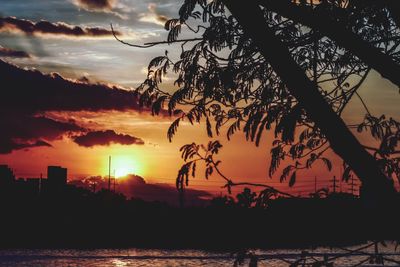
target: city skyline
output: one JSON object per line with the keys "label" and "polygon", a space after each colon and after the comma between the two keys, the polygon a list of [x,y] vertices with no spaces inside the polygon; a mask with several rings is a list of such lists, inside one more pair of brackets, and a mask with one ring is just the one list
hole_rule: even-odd
{"label": "city skyline", "polygon": [[[152,195],[156,200],[158,196],[160,200],[164,199],[163,191],[157,190],[153,193],[145,192],[139,192],[144,188],[140,187],[145,184],[152,186],[163,186],[167,195],[176,190],[173,184],[168,182],[164,183],[152,180],[148,181],[143,177],[132,172],[128,172],[117,176],[115,171],[110,169],[110,173],[106,175],[92,175],[84,177],[74,177],[67,174],[67,169],[62,166],[47,166],[47,170],[36,176],[19,176],[15,174],[13,169],[9,165],[0,164],[0,179],[4,179],[4,176],[8,169],[14,181],[36,182],[39,187],[39,181],[48,180],[49,176],[49,169],[65,169],[65,175],[60,175],[66,179],[62,184],[68,184],[92,190],[93,182],[95,179],[97,181],[94,187],[94,191],[105,189],[122,193],[127,197],[138,197]],[[328,194],[331,193],[348,193],[357,196],[360,194],[360,184],[354,175],[347,181],[342,181],[340,177],[334,176],[328,179],[315,176],[307,182],[306,186],[302,185],[294,188],[288,188],[284,185],[280,184],[274,186],[279,189],[287,190],[287,192],[300,197],[312,197],[318,193]],[[226,194],[231,195],[226,190],[222,188],[210,190],[211,184],[204,189],[200,190],[189,191],[189,193],[197,192],[202,195],[211,197]],[[239,187],[232,190],[232,195],[238,194],[244,187]],[[258,191],[258,187],[248,186],[253,190]],[[53,174],[53,178],[58,176]],[[63,178],[55,178],[58,179],[65,179]],[[119,188],[121,185],[123,188]]]}

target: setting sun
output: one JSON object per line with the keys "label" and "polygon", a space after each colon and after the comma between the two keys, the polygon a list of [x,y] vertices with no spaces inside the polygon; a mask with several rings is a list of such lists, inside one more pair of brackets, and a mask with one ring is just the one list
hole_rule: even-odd
{"label": "setting sun", "polygon": [[[140,167],[137,160],[133,157],[131,156],[127,156],[123,155],[125,156],[112,156],[111,159],[111,175],[116,177],[114,178],[120,178],[126,176],[130,174],[135,174],[140,173]],[[107,161],[106,173],[108,174],[108,163]]]}
{"label": "setting sun", "polygon": [[124,177],[130,174],[134,174],[134,169],[132,168],[117,168],[119,169],[115,169],[115,178],[119,178]]}

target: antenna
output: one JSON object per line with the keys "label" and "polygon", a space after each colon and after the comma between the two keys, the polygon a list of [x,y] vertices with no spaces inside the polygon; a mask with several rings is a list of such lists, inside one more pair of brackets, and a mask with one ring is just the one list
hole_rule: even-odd
{"label": "antenna", "polygon": [[108,185],[108,189],[110,192],[111,184],[111,156],[109,156],[109,170]]}
{"label": "antenna", "polygon": [[317,191],[317,176],[315,176],[314,183],[314,192],[316,195]]}
{"label": "antenna", "polygon": [[41,172],[40,176],[39,185],[39,189],[38,187],[39,191],[38,189],[39,192],[38,192],[40,196],[41,192],[42,182],[43,177]]}

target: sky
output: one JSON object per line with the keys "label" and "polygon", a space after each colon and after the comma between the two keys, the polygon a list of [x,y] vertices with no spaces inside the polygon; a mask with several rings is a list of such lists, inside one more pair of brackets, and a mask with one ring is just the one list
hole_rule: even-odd
{"label": "sky", "polygon": [[[129,173],[140,175],[148,182],[174,185],[177,173],[182,163],[178,149],[187,142],[205,143],[209,142],[204,125],[191,125],[183,122],[171,144],[168,140],[166,132],[173,119],[165,115],[152,116],[150,111],[139,107],[132,100],[134,96],[128,91],[138,86],[146,77],[147,66],[151,59],[167,50],[173,52],[177,50],[174,46],[163,45],[145,49],[129,47],[118,42],[111,34],[110,23],[112,23],[119,38],[137,44],[165,40],[167,32],[162,27],[167,18],[176,17],[181,1],[167,0],[47,0],[27,1],[23,0],[0,0],[0,76],[6,85],[1,86],[0,117],[3,131],[0,143],[0,164],[8,164],[18,177],[36,177],[46,174],[47,165],[60,165],[68,168],[68,179],[73,180],[95,175],[108,175],[108,156],[112,157],[112,173],[119,177]],[[219,156],[223,163],[221,167],[225,174],[236,181],[260,182],[287,189],[287,184],[279,184],[279,174],[269,179],[268,174],[271,135],[266,136],[259,147],[246,141],[243,134],[238,133],[229,143],[223,135],[218,138],[224,146]],[[375,114],[386,114],[393,117],[398,117],[398,89],[373,71],[359,92]],[[295,190],[302,192],[312,189],[315,176],[322,187],[342,171],[339,163],[330,174],[321,165],[303,174]],[[190,182],[190,188],[216,193],[225,192],[221,187],[225,182],[215,175],[208,180],[200,175]],[[364,116],[356,99],[345,112],[345,120],[349,123],[359,123]],[[173,81],[167,79],[167,85]],[[344,191],[349,186],[343,185]]]}

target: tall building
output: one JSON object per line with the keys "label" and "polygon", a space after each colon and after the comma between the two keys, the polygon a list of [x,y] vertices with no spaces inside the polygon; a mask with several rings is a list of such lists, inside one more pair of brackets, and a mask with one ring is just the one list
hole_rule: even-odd
{"label": "tall building", "polygon": [[3,183],[7,182],[11,182],[15,180],[15,176],[11,168],[8,167],[8,165],[0,165],[0,182]]}
{"label": "tall building", "polygon": [[48,182],[54,185],[65,185],[67,182],[67,168],[63,168],[59,166],[48,166],[47,172]]}

